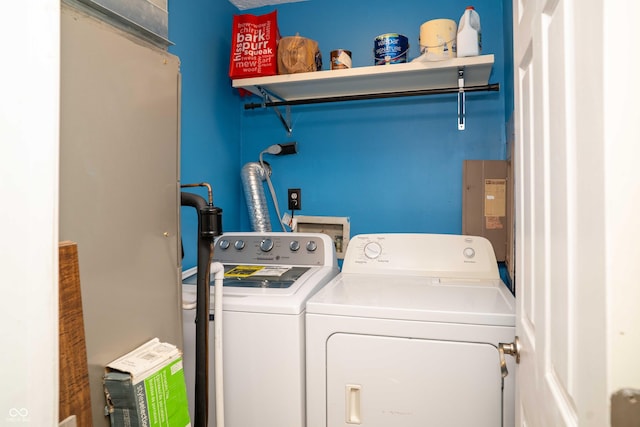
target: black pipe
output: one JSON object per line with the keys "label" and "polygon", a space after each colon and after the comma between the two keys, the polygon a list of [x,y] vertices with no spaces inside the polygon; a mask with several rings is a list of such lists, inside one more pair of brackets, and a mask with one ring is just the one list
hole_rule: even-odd
{"label": "black pipe", "polygon": [[195,405],[194,427],[207,427],[208,421],[208,370],[209,350],[208,338],[210,295],[210,267],[213,256],[214,238],[222,233],[221,209],[215,207],[196,194],[181,192],[181,205],[194,207],[197,211],[198,217],[197,278],[196,329]]}
{"label": "black pipe", "polygon": [[[316,98],[286,101],[272,101],[260,103],[249,103],[244,105],[244,110],[250,110],[258,108],[314,104],[338,102],[375,99],[396,98],[414,96],[434,95],[441,94],[456,93],[460,90],[457,86],[450,88],[443,88],[395,92],[366,94],[358,95],[349,95],[324,98]],[[463,92],[495,91],[499,91],[499,83],[485,85],[464,87]]]}

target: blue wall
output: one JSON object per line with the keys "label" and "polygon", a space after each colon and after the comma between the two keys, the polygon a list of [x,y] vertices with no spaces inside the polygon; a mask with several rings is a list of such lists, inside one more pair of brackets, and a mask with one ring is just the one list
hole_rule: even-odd
{"label": "blue wall", "polygon": [[[261,150],[271,144],[291,140],[298,141],[299,155],[269,158],[274,170],[273,181],[281,201],[286,200],[287,187],[302,188],[302,214],[350,216],[352,234],[371,232],[430,232],[461,233],[462,160],[467,159],[502,159],[505,155],[504,119],[504,98],[501,92],[470,94],[467,98],[467,131],[459,132],[456,125],[457,100],[455,95],[447,95],[388,101],[329,104],[291,108],[295,129],[289,139],[272,111],[242,111],[242,162],[255,160]],[[278,7],[279,28],[283,36],[299,34],[319,42],[327,70],[329,52],[336,48],[347,48],[353,52],[354,66],[367,66],[373,63],[372,47],[375,35],[388,32],[400,32],[410,38],[410,58],[418,55],[419,26],[427,20],[442,17],[459,18],[467,3],[459,1],[441,2],[410,1],[398,2],[395,13],[389,13],[389,2],[377,0],[362,1],[312,0],[307,2],[287,4]],[[490,81],[503,83],[504,55],[502,27],[503,13],[500,2],[484,0],[474,2],[483,24],[483,52],[496,54],[496,61]],[[249,227],[246,209],[242,209],[242,227]],[[264,7],[253,13],[264,13],[273,9]],[[271,224],[278,224],[273,215]]]}
{"label": "blue wall", "polygon": [[[241,104],[258,98],[242,99],[231,91],[227,75],[232,14],[239,12],[225,1],[202,1],[195,2],[170,2],[170,39],[177,44],[171,51],[181,57],[183,68],[182,151],[182,182],[207,180],[213,184],[216,204],[224,209],[225,230],[250,230],[250,225],[240,182],[240,169],[244,163],[257,160],[260,151],[272,144],[296,140],[299,152],[296,156],[264,157],[273,167],[273,181],[282,210],[286,208],[287,188],[302,188],[302,215],[350,216],[352,235],[373,232],[422,232],[461,233],[462,163],[464,159],[505,159],[505,117],[509,116],[509,99],[505,97],[505,72],[510,68],[509,48],[505,46],[504,17],[510,12],[503,9],[501,0],[478,0],[473,3],[480,15],[483,29],[483,53],[495,54],[495,62],[489,82],[501,84],[501,92],[467,94],[467,130],[458,132],[456,122],[457,100],[455,94],[377,101],[365,101],[292,107],[293,133],[289,138],[272,109],[245,111]],[[458,20],[468,3],[463,1],[431,2],[408,0],[395,3],[379,0],[312,0],[277,6],[279,27],[282,36],[298,34],[318,41],[324,58],[324,69],[329,69],[329,51],[340,47],[352,50],[354,67],[372,65],[374,36],[389,32],[403,33],[410,39],[410,60],[419,55],[418,28],[427,20],[444,17]],[[185,268],[195,264],[195,255],[185,234]],[[196,233],[186,216],[183,207],[183,233]],[[265,7],[241,13],[269,13],[274,7]],[[279,230],[276,216],[272,209],[272,229]]]}
{"label": "blue wall", "polygon": [[505,102],[505,123],[510,120],[514,110],[514,91],[513,80],[514,76],[513,59],[513,5],[511,1],[505,1],[503,10],[504,34],[504,81],[505,83],[502,87],[504,92]]}
{"label": "blue wall", "polygon": [[[180,1],[169,1],[169,38],[175,45],[168,50],[180,58],[182,79],[181,130],[181,174],[180,179],[182,184],[206,182],[212,185],[215,206],[223,208],[223,227],[229,230],[237,230],[240,226],[240,195],[242,190],[239,177],[240,141],[240,100],[230,86],[227,76],[231,35],[231,16],[238,11],[229,1],[192,0],[188,2]],[[181,227],[185,257],[182,264],[185,269],[197,265],[197,215],[195,209],[183,207],[181,211]],[[187,189],[183,191],[194,192],[207,199],[207,189]]]}

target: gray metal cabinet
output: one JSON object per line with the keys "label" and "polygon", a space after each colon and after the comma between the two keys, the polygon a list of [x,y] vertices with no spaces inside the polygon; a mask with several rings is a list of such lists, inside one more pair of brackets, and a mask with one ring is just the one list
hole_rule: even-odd
{"label": "gray metal cabinet", "polygon": [[[94,427],[107,426],[102,378],[106,364],[155,336],[182,348],[179,237],[179,119],[180,85],[179,59],[76,10],[63,6],[61,21],[60,219],[60,239],[78,242],[80,272]],[[39,229],[34,223],[33,233]]]}

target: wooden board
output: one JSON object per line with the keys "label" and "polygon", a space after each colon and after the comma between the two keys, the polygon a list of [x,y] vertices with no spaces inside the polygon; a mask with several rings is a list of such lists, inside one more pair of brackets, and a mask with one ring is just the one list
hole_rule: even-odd
{"label": "wooden board", "polygon": [[77,426],[82,427],[92,427],[90,393],[83,316],[77,244],[69,241],[59,243],[59,420],[61,421],[72,415],[76,416]]}

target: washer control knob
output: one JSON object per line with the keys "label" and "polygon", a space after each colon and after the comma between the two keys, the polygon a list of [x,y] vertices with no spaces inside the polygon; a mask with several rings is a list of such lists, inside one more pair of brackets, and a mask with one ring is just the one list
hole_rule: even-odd
{"label": "washer control knob", "polygon": [[268,252],[273,249],[274,244],[272,239],[266,238],[267,239],[263,239],[260,244],[260,249],[264,252]]}
{"label": "washer control knob", "polygon": [[382,249],[381,245],[377,242],[370,242],[365,245],[364,249],[364,253],[366,257],[370,259],[374,259],[378,258],[381,254],[382,253]]}
{"label": "washer control knob", "polygon": [[463,250],[463,255],[467,258],[473,258],[475,255],[475,251],[473,248],[469,247],[468,247]]}
{"label": "washer control knob", "polygon": [[289,245],[290,250],[294,252],[298,251],[300,248],[300,244],[298,241],[294,240],[295,241],[291,241]]}
{"label": "washer control knob", "polygon": [[317,244],[315,241],[311,240],[306,244],[306,248],[307,250],[312,252],[316,250],[317,248]]}
{"label": "washer control knob", "polygon": [[245,246],[245,242],[242,240],[237,240],[234,244],[235,249],[238,250],[242,250]]}
{"label": "washer control knob", "polygon": [[219,245],[220,249],[221,249],[225,250],[229,248],[230,244],[230,243],[228,240],[224,239],[222,240],[220,240]]}

